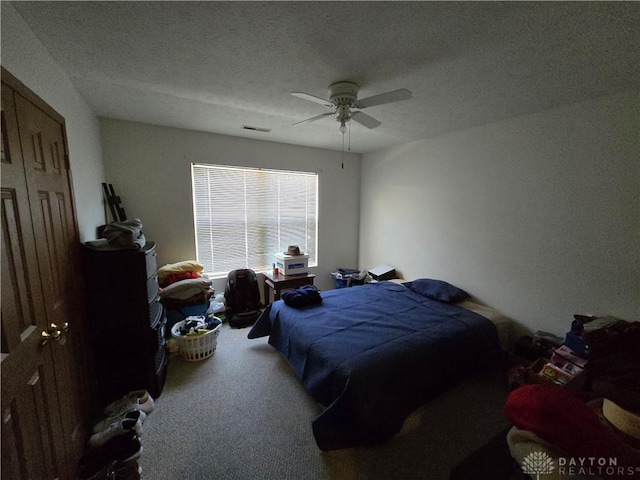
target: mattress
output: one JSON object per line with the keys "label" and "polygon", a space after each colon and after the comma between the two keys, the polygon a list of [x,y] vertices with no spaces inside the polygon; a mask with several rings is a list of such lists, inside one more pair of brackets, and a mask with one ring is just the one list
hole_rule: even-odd
{"label": "mattress", "polygon": [[457,303],[456,305],[474,312],[488,319],[496,326],[501,347],[503,352],[508,352],[510,345],[511,319],[500,312],[487,306],[479,304],[472,300],[467,299]]}

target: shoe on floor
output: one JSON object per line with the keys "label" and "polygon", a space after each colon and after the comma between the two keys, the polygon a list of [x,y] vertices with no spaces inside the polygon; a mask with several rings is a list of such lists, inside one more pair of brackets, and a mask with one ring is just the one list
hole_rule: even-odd
{"label": "shoe on floor", "polygon": [[131,460],[126,462],[113,461],[90,477],[86,480],[141,480],[141,468],[136,460]]}
{"label": "shoe on floor", "polygon": [[136,390],[129,393],[105,407],[104,412],[107,415],[111,416],[125,411],[134,409],[141,410],[148,414],[154,409],[154,401],[150,394],[145,390]]}
{"label": "shoe on floor", "polygon": [[122,413],[118,413],[105,418],[94,425],[92,430],[94,434],[102,431],[109,427],[113,423],[119,420],[127,418],[135,420],[139,420],[143,424],[146,418],[146,414],[143,410],[133,409]]}
{"label": "shoe on floor", "polygon": [[133,430],[124,434],[113,437],[100,447],[88,450],[81,458],[79,464],[79,475],[81,479],[89,479],[94,476],[114,462],[121,462],[123,463],[140,458],[142,451],[142,445],[138,437]]}
{"label": "shoe on floor", "polygon": [[138,417],[138,419],[128,418],[121,418],[108,425],[105,429],[93,434],[89,439],[89,445],[92,447],[99,447],[103,445],[111,439],[117,436],[123,435],[131,431],[135,432],[139,436],[142,432],[142,423]]}

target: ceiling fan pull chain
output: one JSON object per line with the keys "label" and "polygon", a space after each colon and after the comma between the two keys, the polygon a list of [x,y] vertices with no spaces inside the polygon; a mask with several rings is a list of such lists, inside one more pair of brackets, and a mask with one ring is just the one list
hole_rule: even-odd
{"label": "ceiling fan pull chain", "polygon": [[344,168],[344,135],[341,135],[342,139],[342,157],[341,162],[342,160],[341,167],[343,170]]}

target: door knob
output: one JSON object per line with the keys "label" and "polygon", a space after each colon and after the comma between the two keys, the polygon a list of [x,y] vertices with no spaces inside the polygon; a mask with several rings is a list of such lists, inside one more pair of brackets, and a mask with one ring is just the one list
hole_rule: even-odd
{"label": "door knob", "polygon": [[51,323],[49,327],[48,331],[43,330],[41,333],[41,345],[43,346],[47,344],[51,339],[55,340],[59,342],[61,339],[62,333],[68,331],[69,326],[66,321],[62,326],[61,330],[55,323]]}
{"label": "door knob", "polygon": [[48,343],[52,336],[51,334],[44,330],[41,333],[41,345],[43,346],[47,344]]}
{"label": "door knob", "polygon": [[68,332],[69,328],[69,324],[68,322],[64,322],[61,326],[56,325],[55,323],[51,323],[50,328],[50,332],[59,331],[60,333],[64,333]]}
{"label": "door knob", "polygon": [[68,332],[70,325],[68,322],[64,322],[60,327],[54,323],[50,324],[48,331],[46,330],[41,331],[41,345],[43,346],[47,344],[52,339],[62,344],[66,343],[66,336],[61,335]]}
{"label": "door knob", "polygon": [[[58,327],[55,328],[51,328],[47,331],[43,330],[41,333],[41,345],[43,346],[47,344],[51,339],[58,341],[60,340],[61,333],[62,332],[56,328]],[[51,327],[55,327],[55,324],[50,324],[53,326]]]}
{"label": "door knob", "polygon": [[54,339],[62,345],[66,344],[67,336],[62,334],[67,333],[69,329],[69,322],[64,322],[60,327],[53,322],[50,326],[50,331],[54,337]]}

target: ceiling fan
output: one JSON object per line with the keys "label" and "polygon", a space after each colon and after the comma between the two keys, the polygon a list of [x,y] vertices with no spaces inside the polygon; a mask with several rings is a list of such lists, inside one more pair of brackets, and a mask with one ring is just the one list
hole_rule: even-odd
{"label": "ceiling fan", "polygon": [[346,81],[341,81],[332,84],[328,87],[329,100],[301,92],[292,92],[291,95],[306,100],[321,104],[332,109],[332,111],[292,124],[296,126],[315,121],[326,117],[335,116],[340,125],[339,130],[343,135],[346,130],[346,123],[352,119],[369,129],[377,128],[381,122],[359,110],[366,108],[386,104],[411,98],[412,92],[406,89],[400,89],[379,94],[358,100],[357,96],[360,88],[357,83]]}

